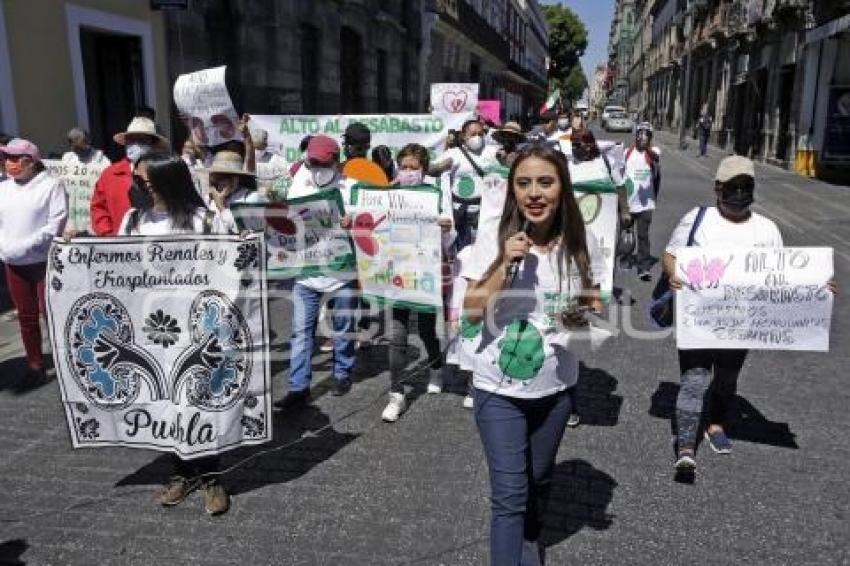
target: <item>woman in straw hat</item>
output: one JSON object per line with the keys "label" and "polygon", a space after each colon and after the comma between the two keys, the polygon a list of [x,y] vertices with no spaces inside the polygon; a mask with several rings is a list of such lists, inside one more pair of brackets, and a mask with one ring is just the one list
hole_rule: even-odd
{"label": "woman in straw hat", "polygon": [[207,198],[207,206],[217,214],[226,231],[234,234],[239,232],[238,228],[230,208],[235,203],[260,203],[268,201],[265,197],[258,193],[255,174],[244,169],[242,157],[237,152],[225,150],[215,153],[210,167],[204,170],[209,174],[209,194]]}
{"label": "woman in straw hat", "polygon": [[91,231],[97,236],[114,236],[118,234],[121,222],[130,208],[129,191],[132,181],[133,169],[141,156],[153,150],[168,151],[168,140],[159,134],[153,121],[143,117],[135,117],[128,126],[126,131],[116,134],[113,138],[115,142],[125,148],[125,157],[117,161],[103,171],[95,186],[90,203],[90,219]]}

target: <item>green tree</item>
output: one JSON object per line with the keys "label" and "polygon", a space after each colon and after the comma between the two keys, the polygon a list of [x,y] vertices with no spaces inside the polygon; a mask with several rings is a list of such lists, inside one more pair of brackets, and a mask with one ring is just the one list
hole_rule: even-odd
{"label": "green tree", "polygon": [[550,58],[549,77],[554,85],[562,89],[562,97],[567,100],[576,100],[580,98],[588,83],[580,64],[580,58],[588,46],[587,30],[583,23],[575,13],[569,8],[560,4],[543,5],[543,9],[549,28],[549,52]]}

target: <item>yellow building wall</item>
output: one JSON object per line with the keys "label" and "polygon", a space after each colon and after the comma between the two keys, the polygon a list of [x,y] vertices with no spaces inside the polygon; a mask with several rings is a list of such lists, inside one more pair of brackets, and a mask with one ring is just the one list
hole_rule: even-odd
{"label": "yellow building wall", "polygon": [[167,81],[165,31],[161,13],[151,11],[147,0],[74,0],[70,2],[59,0],[0,0],[0,6],[4,11],[18,123],[18,134],[36,142],[44,156],[52,151],[63,152],[67,149],[66,132],[77,123],[77,113],[65,8],[66,4],[98,10],[151,23],[156,91],[156,101],[147,101],[156,108],[158,125],[168,134],[171,85]]}

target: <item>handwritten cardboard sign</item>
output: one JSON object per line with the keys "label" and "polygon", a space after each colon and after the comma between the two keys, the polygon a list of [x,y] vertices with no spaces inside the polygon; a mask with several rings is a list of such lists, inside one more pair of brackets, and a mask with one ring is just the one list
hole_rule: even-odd
{"label": "handwritten cardboard sign", "polygon": [[430,105],[434,114],[470,114],[477,110],[478,104],[479,85],[476,83],[432,83],[430,91]]}
{"label": "handwritten cardboard sign", "polygon": [[214,146],[232,140],[241,140],[242,136],[238,129],[239,118],[233,106],[225,81],[226,65],[179,76],[175,83],[173,92],[175,104],[182,114],[186,116],[189,122],[189,128],[195,141],[202,145]]}
{"label": "handwritten cardboard sign", "polygon": [[336,272],[354,270],[354,254],[349,234],[339,226],[344,209],[343,200],[338,188],[284,201],[259,204],[234,204],[231,209],[240,229],[264,232],[269,253],[268,273],[275,278],[285,278],[326,275]]}
{"label": "handwritten cardboard sign", "polygon": [[833,250],[828,248],[742,248],[683,247],[676,251],[677,274],[686,287],[676,295],[676,322],[678,347],[683,349],[706,348],[712,349],[743,348],[750,349],[828,351],[833,297],[826,284],[833,274]]}
{"label": "handwritten cardboard sign", "polygon": [[438,224],[441,191],[434,187],[377,188],[358,185],[352,188],[352,206],[348,208],[353,216],[352,234],[356,250],[358,275],[363,293],[368,298],[400,307],[429,312],[438,312],[442,308],[441,265],[441,229]]}
{"label": "handwritten cardboard sign", "polygon": [[62,179],[69,201],[69,212],[67,228],[77,231],[90,231],[90,207],[92,195],[96,184],[103,171],[108,165],[80,164],[73,164],[65,163],[60,160],[42,160],[43,163],[51,175]]}

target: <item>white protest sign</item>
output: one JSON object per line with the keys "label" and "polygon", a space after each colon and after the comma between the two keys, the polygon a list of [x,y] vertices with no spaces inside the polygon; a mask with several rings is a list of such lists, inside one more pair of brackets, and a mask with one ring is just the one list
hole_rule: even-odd
{"label": "white protest sign", "polygon": [[343,132],[350,123],[357,122],[365,124],[371,130],[371,146],[386,145],[394,155],[404,146],[411,143],[417,143],[427,148],[434,154],[442,153],[446,137],[449,129],[460,129],[464,121],[472,118],[472,112],[447,115],[425,114],[330,115],[251,115],[252,127],[262,128],[268,132],[268,145],[277,150],[287,164],[293,164],[303,156],[299,146],[304,136],[322,134],[335,139],[341,144]]}
{"label": "white protest sign", "polygon": [[225,83],[225,65],[179,76],[175,83],[173,92],[175,104],[180,111],[189,121],[188,125],[194,139],[201,145],[215,146],[230,140],[241,140],[242,136],[238,129],[239,118],[234,108]]}
{"label": "white protest sign", "polygon": [[479,86],[477,83],[435,83],[431,84],[430,95],[430,104],[433,113],[442,115],[461,114],[470,114],[476,111],[478,106]]}
{"label": "white protest sign", "polygon": [[398,189],[372,188],[359,184],[351,190],[353,222],[352,231],[357,257],[357,269],[363,295],[401,307],[430,312],[440,312],[442,308],[441,263],[442,236],[440,227],[437,223],[439,217],[440,193],[438,188],[427,186]]}
{"label": "white protest sign", "polygon": [[64,405],[74,447],[124,446],[173,452],[185,459],[215,454],[243,445],[259,444],[271,439],[271,380],[268,350],[268,325],[264,243],[260,237],[182,235],[157,237],[81,238],[68,242],[55,240],[49,256],[47,274],[50,335]]}
{"label": "white protest sign", "polygon": [[591,270],[594,283],[600,285],[600,293],[603,300],[609,302],[613,291],[613,275],[617,234],[617,197],[616,190],[602,158],[590,161],[582,162],[569,161],[569,168],[574,194],[585,222],[588,238],[592,237],[597,245],[597,252],[591,256]]}
{"label": "white protest sign", "polygon": [[43,163],[51,175],[62,179],[69,200],[68,228],[77,231],[90,231],[90,208],[91,198],[96,184],[103,171],[109,165],[99,165],[73,164],[65,163],[60,160],[50,160],[44,159]]}
{"label": "white protest sign", "polygon": [[676,296],[677,345],[681,349],[746,349],[828,351],[833,298],[825,283],[833,276],[833,250],[829,248],[741,248],[683,247],[676,250],[676,272],[685,287]]}
{"label": "white protest sign", "polygon": [[473,257],[478,261],[488,264],[498,256],[499,250],[499,244],[498,231],[503,212],[507,191],[507,177],[510,169],[500,166],[486,169],[484,178],[479,178],[481,202],[475,236]]}
{"label": "white protest sign", "polygon": [[231,209],[240,229],[265,232],[269,255],[268,262],[268,274],[278,278],[304,277],[318,275],[329,275],[335,272],[354,270],[355,258],[349,233],[340,227],[340,219],[344,210],[343,199],[338,188],[280,202],[257,204],[234,204]]}

